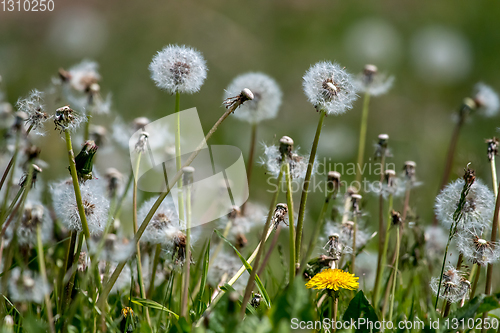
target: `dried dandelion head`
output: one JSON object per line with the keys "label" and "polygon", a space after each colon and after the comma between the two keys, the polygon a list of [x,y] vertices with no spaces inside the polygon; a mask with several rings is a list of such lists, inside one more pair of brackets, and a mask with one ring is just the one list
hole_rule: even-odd
{"label": "dried dandelion head", "polygon": [[354,81],[357,91],[362,92],[368,94],[372,96],[377,96],[385,94],[390,90],[393,84],[394,80],[394,76],[388,76],[379,72],[377,67],[371,64],[367,64],[364,68],[363,72],[358,75]]}

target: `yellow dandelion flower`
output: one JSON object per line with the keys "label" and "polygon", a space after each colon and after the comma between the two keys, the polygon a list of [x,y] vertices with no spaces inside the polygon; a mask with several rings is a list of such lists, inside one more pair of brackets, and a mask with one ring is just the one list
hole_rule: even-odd
{"label": "yellow dandelion flower", "polygon": [[359,277],[357,277],[353,274],[344,271],[340,269],[326,269],[319,273],[314,276],[310,281],[306,283],[306,288],[323,289],[332,289],[337,292],[340,288],[344,289],[353,290],[359,287]]}
{"label": "yellow dandelion flower", "polygon": [[128,315],[134,316],[134,310],[133,312],[132,308],[128,307],[123,307],[121,311],[123,316],[126,318],[128,317]]}

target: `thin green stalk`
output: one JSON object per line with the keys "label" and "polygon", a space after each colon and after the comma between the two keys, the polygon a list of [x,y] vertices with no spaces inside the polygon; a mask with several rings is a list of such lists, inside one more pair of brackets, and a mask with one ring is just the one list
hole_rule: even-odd
{"label": "thin green stalk", "polygon": [[[10,168],[15,167],[19,151],[20,139],[20,133],[18,130],[16,137],[14,152],[13,156],[7,167],[2,178],[2,182],[7,176],[9,173],[6,190],[5,189],[4,197],[1,208],[0,221],[0,225],[3,225],[3,223],[7,217],[6,210],[9,199],[10,191],[12,185],[14,174],[12,171],[9,175]],[[3,181],[1,184],[3,186]]]}
{"label": "thin green stalk", "polygon": [[481,267],[477,264],[473,264],[469,278],[469,282],[470,281],[472,286],[470,296],[471,300],[472,299],[474,298],[477,287],[477,285],[479,278],[481,270]]}
{"label": "thin green stalk", "polygon": [[299,209],[299,213],[297,223],[296,240],[295,244],[296,248],[295,258],[297,266],[300,264],[300,258],[302,246],[303,223],[304,221],[306,204],[309,191],[309,187],[312,174],[313,165],[315,160],[317,148],[326,113],[325,111],[321,110],[317,128],[316,132],[312,146],[309,160],[305,178],[304,180],[300,204]]}
{"label": "thin green stalk", "polygon": [[285,176],[287,188],[286,191],[288,211],[289,223],[289,255],[290,253],[289,262],[289,284],[293,284],[293,281],[296,273],[295,250],[295,232],[294,209],[292,187],[291,182],[290,167],[287,159],[283,153],[282,161],[284,161]]}
{"label": "thin green stalk", "polygon": [[[177,118],[176,117],[177,125],[175,135],[175,140],[176,162],[176,167],[177,171],[180,171],[182,167],[181,142],[181,128],[180,105],[180,94],[177,90],[176,94],[175,107],[175,111]],[[184,203],[182,187],[182,182],[177,182],[178,192],[178,203],[179,217],[180,221],[184,221]]]}
{"label": "thin green stalk", "polygon": [[[499,227],[500,201],[500,196],[497,196],[496,201],[492,226],[491,237],[491,242],[496,242],[497,238],[497,231]],[[493,272],[493,264],[489,263],[487,267],[486,283],[485,290],[485,295],[490,295],[491,291]],[[487,315],[486,311],[483,315],[483,320]],[[500,184],[497,189],[500,191]],[[485,330],[483,326],[482,332]]]}
{"label": "thin green stalk", "polygon": [[[137,270],[139,287],[140,291],[141,298],[146,299],[146,293],[144,283],[142,266],[140,245],[137,241],[136,246]],[[133,203],[132,207],[133,209],[133,213],[132,217],[133,219],[133,223],[134,233],[136,233],[138,229],[137,216],[137,179],[138,178],[134,177],[133,184]],[[137,157],[134,174],[138,174],[140,164],[141,156],[141,152],[138,152]],[[151,324],[148,307],[144,306],[143,309],[145,313],[148,324],[151,328]]]}
{"label": "thin green stalk", "polygon": [[132,184],[134,177],[133,171],[131,171],[131,173],[128,179],[127,183],[121,196],[114,210],[113,215],[113,220],[114,220],[119,217],[123,203],[125,199]]}
{"label": "thin green stalk", "polygon": [[362,174],[360,169],[364,162],[364,156],[366,140],[367,126],[368,122],[369,106],[370,95],[367,91],[364,96],[362,115],[360,129],[359,142],[358,153],[356,173],[356,181],[360,184]]}
{"label": "thin green stalk", "polygon": [[[390,228],[391,226],[390,220],[391,212],[393,208],[393,195],[389,193],[388,202],[389,207],[388,212],[388,220],[386,225],[385,232],[383,238],[383,246],[381,254],[380,263],[380,268],[377,272],[376,281],[380,281],[376,286],[375,292],[375,296],[374,300],[378,302],[380,295],[381,290],[381,286],[380,282],[382,281],[383,275],[386,267],[387,261],[388,248]],[[379,303],[374,303],[375,306]]]}
{"label": "thin green stalk", "polygon": [[65,129],[65,135],[69,161],[70,167],[70,173],[71,173],[75,196],[83,231],[84,232],[86,244],[89,252],[91,248],[89,243],[90,239],[90,234],[84,208],[77,174],[74,155],[73,149],[72,147],[70,131],[67,129]]}
{"label": "thin green stalk", "polygon": [[[47,286],[48,282],[44,257],[44,253],[42,240],[41,227],[40,223],[37,227],[37,244],[38,258],[40,274],[42,278],[43,283]],[[50,332],[55,332],[52,309],[52,306],[49,293],[45,293],[44,298],[46,307],[47,319],[49,324]]]}
{"label": "thin green stalk", "polygon": [[90,124],[92,116],[91,117],[90,110],[87,110],[87,114],[86,116],[87,120],[84,125],[84,141],[85,141],[89,140]]}
{"label": "thin green stalk", "polygon": [[355,274],[355,261],[357,253],[356,248],[357,227],[357,214],[356,211],[353,215],[353,233],[352,244],[352,248],[351,267],[351,274]]}
{"label": "thin green stalk", "polygon": [[184,286],[182,296],[181,311],[181,315],[187,319],[188,319],[188,309],[189,291],[190,273],[191,243],[190,239],[191,235],[191,185],[184,183],[186,195],[186,249],[185,251],[186,255],[184,265]]}
{"label": "thin green stalk", "polygon": [[[12,168],[15,164],[19,149],[19,141],[21,133],[19,130],[16,135],[16,141],[14,151],[14,153],[7,166],[4,172],[0,181],[0,190],[1,190],[3,186],[7,176]],[[28,129],[27,128],[26,137],[30,133],[33,128],[33,125],[30,125]],[[12,183],[11,179],[9,182]]]}
{"label": "thin green stalk", "polygon": [[158,243],[155,247],[153,264],[149,288],[147,293],[147,297],[151,299],[154,289],[155,280],[157,268],[160,260],[161,249],[161,245]]}
{"label": "thin green stalk", "polygon": [[301,268],[304,267],[311,255],[316,245],[317,240],[321,231],[323,224],[325,220],[325,215],[329,205],[331,199],[333,195],[332,193],[326,195],[326,197],[316,223],[314,227],[312,235],[309,244],[306,254],[302,259],[300,266]]}
{"label": "thin green stalk", "polygon": [[[225,111],[225,112],[214,125],[197,147],[191,154],[184,164],[183,167],[189,166],[199,153],[205,146],[209,139],[218,128],[221,123],[239,106],[239,104],[235,104]],[[148,224],[163,201],[170,192],[171,188],[167,185],[167,190],[159,195],[158,199],[155,202],[142,223],[134,237],[134,242],[138,243]],[[103,287],[98,300],[97,306],[102,309],[112,288],[125,265],[125,263],[119,263],[109,279]],[[178,182],[182,175],[182,171],[178,171],[174,176],[172,180],[172,185],[174,185]]]}
{"label": "thin green stalk", "polygon": [[[453,222],[451,226],[450,225],[450,230],[442,265],[436,298],[435,306],[435,310],[437,310],[439,299],[444,270],[445,269],[446,261],[450,243],[457,230],[457,226],[463,215],[463,209],[466,202],[466,198],[473,183],[466,180],[462,191],[461,196],[456,209],[453,216]],[[497,205],[495,208],[495,212],[498,213],[498,197],[497,199]],[[496,218],[498,223],[498,217],[496,215],[494,222]],[[494,224],[494,229],[498,226]],[[496,231],[494,231],[495,235],[496,238]]]}
{"label": "thin green stalk", "polygon": [[394,274],[392,283],[392,290],[391,295],[392,293],[389,312],[389,320],[392,321],[393,315],[394,302],[395,298],[395,293],[397,281],[398,265],[399,261],[400,243],[400,234],[399,230],[400,228],[399,224],[398,224],[396,232],[396,259],[394,267]]}
{"label": "thin green stalk", "polygon": [[[275,208],[277,204],[279,194],[281,187],[282,179],[285,167],[289,163],[283,163],[279,174],[277,180],[277,185],[276,191],[271,202],[267,218],[261,238],[260,244],[264,244],[268,236],[268,232],[271,228],[271,223]],[[245,291],[243,299],[241,304],[240,317],[243,318],[245,314],[247,304],[249,300],[254,286],[256,274],[258,270],[259,264],[260,259],[264,250],[264,245],[261,245],[258,251],[255,259],[255,263],[251,272]]]}
{"label": "thin green stalk", "polygon": [[[383,216],[384,200],[382,191],[379,196],[379,223],[378,234],[379,238],[378,247],[377,268],[376,273],[376,278],[374,286],[373,300],[373,304],[376,308],[378,305],[381,279],[382,277],[381,272],[383,269],[382,264],[382,260],[384,253],[383,251],[384,247],[384,220]],[[381,188],[383,183],[385,172],[385,162],[386,148],[382,146],[381,159],[381,165],[380,184]]]}
{"label": "thin green stalk", "polygon": [[[247,167],[247,182],[250,186],[251,182],[251,179],[254,161],[254,159],[256,143],[257,124],[255,122],[253,125],[252,123],[251,134],[251,139],[249,155]],[[241,210],[241,212],[244,216],[245,212],[246,205],[248,201],[247,201],[242,205]]]}

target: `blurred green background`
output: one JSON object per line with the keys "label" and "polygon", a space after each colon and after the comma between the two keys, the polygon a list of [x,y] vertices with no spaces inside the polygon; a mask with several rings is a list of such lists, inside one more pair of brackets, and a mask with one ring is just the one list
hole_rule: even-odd
{"label": "blurred green background", "polygon": [[[416,160],[418,178],[424,183],[411,198],[422,223],[430,223],[433,201],[438,189],[447,147],[453,126],[452,114],[480,80],[500,91],[500,23],[500,4],[495,1],[329,1],[325,0],[231,1],[214,0],[198,1],[129,1],[55,0],[55,11],[42,13],[0,12],[0,72],[8,100],[13,103],[34,88],[46,89],[60,67],[67,68],[83,59],[92,59],[100,64],[102,91],[113,93],[113,111],[128,120],[142,115],[154,119],[173,112],[174,97],[157,89],[149,77],[148,66],[154,54],[168,44],[187,44],[204,53],[209,69],[208,78],[199,94],[181,96],[181,108],[197,107],[206,132],[224,111],[221,106],[223,90],[235,76],[247,71],[263,71],[274,77],[282,87],[284,98],[279,117],[259,126],[258,141],[272,142],[284,135],[290,135],[305,153],[310,149],[318,116],[303,94],[301,77],[311,64],[321,60],[333,60],[343,64],[352,73],[360,73],[365,63],[374,63],[381,71],[396,76],[395,86],[388,94],[371,100],[366,160],[373,151],[372,146],[378,133],[389,133],[394,162],[399,171],[406,160]],[[353,110],[342,116],[327,118],[319,149],[319,156],[331,158],[333,163],[355,162],[361,109],[360,99]],[[479,177],[490,183],[484,139],[497,134],[498,119],[475,117],[465,126],[460,139],[453,170],[453,177],[459,176],[467,162],[471,162]],[[233,144],[248,152],[250,130],[247,124],[230,118],[213,137],[212,144]],[[53,145],[43,151],[42,156],[51,166],[47,177],[58,180],[65,169],[63,157],[58,160],[54,156],[65,156],[62,139],[53,133],[43,139]],[[250,196],[267,203],[265,171],[256,167]],[[316,193],[310,199],[308,209],[314,221],[322,200],[322,194]],[[376,198],[368,195],[366,202],[375,208]],[[129,167],[126,157],[119,169],[125,172]],[[377,215],[374,210],[367,223]]]}

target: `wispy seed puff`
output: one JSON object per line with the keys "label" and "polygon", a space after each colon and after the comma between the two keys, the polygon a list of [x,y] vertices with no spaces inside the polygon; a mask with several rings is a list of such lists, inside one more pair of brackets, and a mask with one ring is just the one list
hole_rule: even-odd
{"label": "wispy seed puff", "polygon": [[274,79],[267,75],[262,73],[247,73],[236,77],[226,89],[224,95],[225,99],[238,95],[243,89],[248,88],[253,94],[254,98],[241,105],[238,110],[234,115],[237,119],[254,124],[258,123],[264,120],[276,118],[280,106],[282,101],[282,93],[280,88]]}
{"label": "wispy seed puff", "polygon": [[157,86],[173,94],[177,92],[191,94],[199,91],[203,83],[207,76],[207,68],[205,60],[203,56],[199,51],[187,46],[169,45],[155,55],[152,60],[149,66],[151,77]]}
{"label": "wispy seed puff", "polygon": [[353,107],[353,103],[357,98],[356,89],[354,85],[354,81],[352,75],[348,73],[338,63],[324,62],[319,62],[310,67],[303,77],[303,89],[310,103],[314,105],[317,110],[323,110],[328,114],[338,115],[344,113]]}
{"label": "wispy seed puff", "polygon": [[372,96],[377,96],[385,94],[391,89],[394,81],[394,77],[379,72],[377,67],[374,65],[366,65],[362,73],[358,74],[356,78],[354,83],[356,88],[359,92],[367,93]]}
{"label": "wispy seed puff", "polygon": [[498,94],[489,86],[483,83],[477,83],[474,88],[474,92],[473,99],[476,104],[478,111],[482,113],[485,117],[491,117],[496,116],[500,108],[500,100]]}

